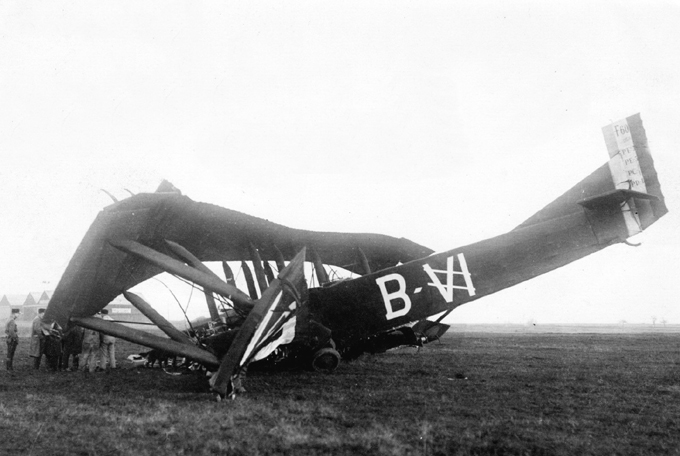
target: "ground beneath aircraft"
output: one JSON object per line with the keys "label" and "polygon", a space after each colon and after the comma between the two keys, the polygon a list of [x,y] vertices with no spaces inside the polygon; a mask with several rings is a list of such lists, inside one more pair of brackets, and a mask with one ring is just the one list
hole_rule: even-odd
{"label": "ground beneath aircraft", "polygon": [[119,340],[118,360],[123,368],[107,374],[33,372],[30,368],[27,339],[23,337],[15,360],[16,373],[0,372],[0,454],[152,455],[157,454],[428,454],[676,454],[680,445],[680,335],[675,328],[650,328],[651,332],[559,334],[536,331],[501,333],[459,331],[419,351],[403,349],[342,364],[335,374],[325,375],[308,372],[252,373],[247,380],[248,393],[232,402],[216,403],[207,391],[206,382],[195,376],[169,376],[157,369],[131,368],[124,358],[143,349]]}

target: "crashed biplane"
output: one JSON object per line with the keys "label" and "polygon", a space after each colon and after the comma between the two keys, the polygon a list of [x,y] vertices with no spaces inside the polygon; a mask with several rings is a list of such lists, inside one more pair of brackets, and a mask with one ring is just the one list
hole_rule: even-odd
{"label": "crashed biplane", "polygon": [[[322,371],[334,371],[341,358],[353,358],[364,352],[377,352],[401,345],[418,345],[437,338],[449,327],[440,320],[457,307],[562,266],[639,233],[668,212],[639,115],[634,115],[603,128],[610,160],[549,205],[508,233],[480,242],[438,253],[408,240],[381,235],[321,232],[294,229],[221,207],[192,201],[165,182],[155,193],[138,194],[106,207],[96,218],[67,267],[43,318],[45,329],[58,333],[76,324],[189,359],[211,370],[210,387],[221,397],[240,391],[239,380],[251,362],[305,364]],[[211,320],[208,331],[180,331],[129,289],[164,271],[204,289]],[[93,316],[121,293],[169,337],[162,337]],[[229,262],[241,262],[248,287],[247,293],[236,287]],[[331,280],[324,265],[340,267],[357,275],[354,279]],[[312,265],[319,286],[308,287],[304,264]],[[222,262],[225,277],[206,266],[205,262]]]}

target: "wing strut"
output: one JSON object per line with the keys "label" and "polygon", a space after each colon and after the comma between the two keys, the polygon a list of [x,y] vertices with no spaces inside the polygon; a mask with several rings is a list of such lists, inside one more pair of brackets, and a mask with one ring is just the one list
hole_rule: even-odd
{"label": "wing strut", "polygon": [[182,262],[134,241],[128,240],[118,240],[116,241],[109,241],[112,246],[132,255],[138,256],[168,272],[176,275],[226,297],[232,300],[237,308],[246,312],[252,308],[253,304],[252,300],[237,288],[228,284],[223,281],[213,273],[209,274],[187,265]]}
{"label": "wing strut", "polygon": [[215,366],[219,365],[218,359],[211,353],[195,345],[187,343],[183,343],[161,337],[116,323],[95,317],[71,317],[71,321],[80,326],[107,334],[141,345],[166,351],[177,355],[186,357],[200,363],[210,366]]}
{"label": "wing strut", "polygon": [[263,264],[265,275],[267,279],[268,283],[272,283],[275,278],[274,274],[269,261],[263,261]]}
{"label": "wing strut", "polygon": [[326,284],[330,281],[327,274],[320,257],[314,249],[311,249],[311,254],[312,260],[316,274],[318,280],[320,285]]}
{"label": "wing strut", "polygon": [[258,285],[260,289],[260,292],[262,295],[268,286],[262,264],[262,260],[260,255],[258,251],[252,243],[249,243],[249,248],[251,259],[255,273]]}
{"label": "wing strut", "polygon": [[[189,251],[178,243],[166,239],[165,241],[172,251],[191,266],[199,270],[200,271],[210,275],[214,275],[216,279],[221,280],[218,276]],[[212,321],[217,323],[221,323],[221,321],[212,291],[206,289],[204,290],[206,301]]]}
{"label": "wing strut", "polygon": [[245,261],[241,261],[241,266],[247,286],[250,297],[254,300],[258,300],[258,295],[252,273],[251,269]]}
{"label": "wing strut", "polygon": [[361,248],[357,246],[357,254],[365,275],[371,274],[371,270],[369,262],[365,254]]}
{"label": "wing strut", "polygon": [[275,245],[273,246],[274,250],[276,266],[277,266],[278,272],[281,272],[285,267],[285,262],[284,257],[279,248]]}

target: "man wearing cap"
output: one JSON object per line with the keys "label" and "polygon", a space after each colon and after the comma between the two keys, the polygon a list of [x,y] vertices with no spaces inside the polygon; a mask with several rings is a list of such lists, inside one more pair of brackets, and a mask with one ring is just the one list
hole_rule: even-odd
{"label": "man wearing cap", "polygon": [[34,369],[39,369],[45,346],[45,336],[42,330],[42,318],[45,311],[44,307],[38,310],[38,315],[33,319],[30,350],[30,356],[34,358]]}
{"label": "man wearing cap", "polygon": [[18,343],[18,328],[15,321],[20,314],[20,309],[12,309],[10,318],[6,324],[5,330],[7,347],[6,368],[9,371],[13,371],[13,359]]}
{"label": "man wearing cap", "polygon": [[[99,335],[101,336],[99,350],[99,367],[104,370],[109,369],[116,369],[115,348],[115,337],[102,333]],[[100,313],[103,320],[114,321],[108,314],[108,309],[102,309]]]}

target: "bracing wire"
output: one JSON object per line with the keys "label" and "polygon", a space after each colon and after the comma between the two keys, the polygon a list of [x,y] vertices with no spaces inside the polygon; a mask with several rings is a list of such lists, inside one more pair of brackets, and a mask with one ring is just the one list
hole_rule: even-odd
{"label": "bracing wire", "polygon": [[[152,277],[152,278],[160,283],[168,290],[175,300],[182,311],[185,318],[189,326],[192,330],[193,332],[193,327],[189,319],[185,309],[182,306],[180,302],[173,291],[162,281],[156,277]],[[187,304],[187,310],[188,308],[188,302]]]}

